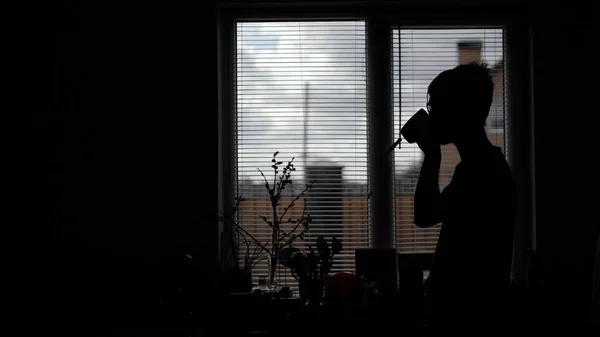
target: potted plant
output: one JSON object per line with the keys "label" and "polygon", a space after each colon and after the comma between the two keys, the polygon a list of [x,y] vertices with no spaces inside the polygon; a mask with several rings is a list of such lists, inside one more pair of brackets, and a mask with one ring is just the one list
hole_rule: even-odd
{"label": "potted plant", "polygon": [[320,305],[324,295],[326,280],[329,275],[333,264],[334,256],[340,252],[342,248],[341,242],[336,238],[332,236],[331,243],[331,248],[324,237],[320,236],[317,240],[316,247],[316,252],[310,244],[308,252],[292,247],[287,248],[283,251],[282,258],[282,262],[291,269],[293,275],[299,282],[299,289],[301,300],[305,303],[311,305]]}
{"label": "potted plant", "polygon": [[[259,215],[260,219],[270,228],[271,234],[269,239],[262,241],[248,232],[238,220],[238,215],[245,199],[241,196],[235,197],[235,204],[229,215],[220,211],[220,221],[229,220],[234,229],[231,236],[234,268],[250,274],[252,270],[262,259],[267,258],[269,263],[269,273],[268,277],[269,285],[274,285],[281,251],[286,248],[291,246],[296,239],[304,239],[304,235],[308,230],[312,220],[307,211],[307,203],[305,197],[303,210],[299,216],[293,218],[288,215],[300,198],[304,197],[306,192],[311,189],[315,181],[306,184],[302,191],[294,197],[285,206],[281,204],[282,200],[282,193],[288,185],[293,184],[292,172],[297,171],[293,163],[294,157],[285,165],[277,159],[278,151],[273,154],[271,161],[272,177],[268,178],[261,170],[257,168],[265,183],[264,185],[268,195],[271,209],[268,215]],[[243,261],[240,261],[240,256],[243,251]]]}

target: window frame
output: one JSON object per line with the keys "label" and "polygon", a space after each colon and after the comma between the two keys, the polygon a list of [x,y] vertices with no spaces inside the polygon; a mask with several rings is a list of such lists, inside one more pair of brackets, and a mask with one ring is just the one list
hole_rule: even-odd
{"label": "window frame", "polygon": [[[218,70],[219,74],[218,165],[219,209],[230,209],[233,196],[233,183],[235,178],[236,138],[234,132],[236,117],[235,109],[236,37],[235,24],[240,21],[354,20],[365,20],[366,26],[368,101],[376,102],[381,98],[389,97],[381,106],[374,107],[375,114],[368,108],[369,129],[378,130],[387,123],[391,129],[386,132],[369,132],[368,155],[369,171],[385,172],[382,179],[372,181],[369,173],[374,203],[370,207],[369,223],[373,228],[376,237],[371,242],[374,247],[387,248],[394,241],[393,184],[388,184],[393,178],[393,155],[379,162],[372,157],[384,152],[391,142],[393,134],[392,73],[392,28],[479,28],[500,27],[504,28],[506,108],[506,142],[509,163],[513,171],[518,188],[517,220],[514,239],[513,278],[518,282],[524,278],[524,249],[535,249],[535,155],[534,150],[532,60],[530,27],[524,23],[521,8],[514,5],[440,5],[432,11],[431,5],[364,3],[287,4],[264,4],[232,3],[220,5],[218,11]],[[229,222],[219,228],[219,251],[221,270],[228,269],[228,263],[224,257],[229,249],[227,241],[221,239],[232,230]],[[378,44],[389,45],[388,49],[373,53],[373,32],[386,32],[388,36],[378,36]],[[389,58],[385,65],[374,70],[374,56],[384,61]],[[373,213],[381,216],[374,220]]]}

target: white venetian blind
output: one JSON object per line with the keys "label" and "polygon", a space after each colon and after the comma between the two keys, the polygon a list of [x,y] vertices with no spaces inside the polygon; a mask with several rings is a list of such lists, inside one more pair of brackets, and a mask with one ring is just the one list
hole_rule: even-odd
{"label": "white venetian blind", "polygon": [[[400,137],[400,128],[416,111],[426,107],[428,85],[440,72],[473,61],[485,61],[492,70],[492,75],[495,87],[493,101],[487,124],[488,137],[496,145],[505,149],[505,109],[503,28],[495,29],[393,29],[393,59],[394,139]],[[409,144],[403,141],[400,149],[395,150],[395,199],[396,245],[399,252],[433,252],[438,240],[440,225],[425,229],[415,227],[413,220],[413,198],[422,160],[422,153],[416,144]],[[454,145],[442,146],[442,161],[440,171],[440,188],[443,189],[451,180],[454,170],[460,159]]]}
{"label": "white venetian blind", "polygon": [[[304,241],[298,239],[293,246],[306,250],[308,242],[314,246],[317,236],[325,236],[329,243],[333,235],[343,243],[343,250],[336,260],[333,271],[354,271],[354,249],[368,245],[367,131],[365,25],[363,21],[288,21],[284,22],[237,22],[235,155],[236,175],[236,193],[245,199],[239,213],[239,223],[251,234],[264,243],[271,240],[271,229],[259,216],[271,217],[272,211],[264,181],[257,168],[263,171],[271,184],[273,180],[272,155],[278,150],[279,172],[294,157],[295,170],[291,177],[293,183],[284,190],[280,210],[312,180],[316,181],[306,197],[298,200],[285,218],[296,218],[301,214],[305,203],[313,221]],[[293,287],[296,283],[285,268],[280,268],[279,282]],[[254,277],[267,274],[268,263],[263,259],[253,270]],[[290,230],[292,225],[285,225],[284,230]],[[243,258],[245,251],[241,250],[239,255]]]}

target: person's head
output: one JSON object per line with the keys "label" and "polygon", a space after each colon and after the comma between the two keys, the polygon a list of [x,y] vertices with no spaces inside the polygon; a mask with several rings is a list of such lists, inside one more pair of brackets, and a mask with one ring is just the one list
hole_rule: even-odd
{"label": "person's head", "polygon": [[485,63],[473,63],[458,66],[440,73],[430,84],[428,90],[428,99],[427,108],[436,128],[440,143],[445,144],[454,142],[460,135],[469,133],[484,127],[492,101],[493,93],[493,83],[489,69]]}

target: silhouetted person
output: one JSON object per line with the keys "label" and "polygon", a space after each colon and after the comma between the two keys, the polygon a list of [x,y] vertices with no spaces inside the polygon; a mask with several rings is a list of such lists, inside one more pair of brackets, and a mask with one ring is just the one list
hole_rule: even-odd
{"label": "silhouetted person", "polygon": [[[430,227],[442,222],[440,234],[426,288],[432,304],[432,323],[434,330],[445,334],[480,334],[484,336],[497,332],[508,324],[507,299],[509,294],[512,253],[513,230],[515,218],[515,186],[512,174],[501,148],[493,145],[486,136],[485,123],[492,102],[493,84],[489,70],[485,64],[470,63],[440,73],[430,84],[428,90],[428,114],[423,118],[417,143],[424,153],[424,157],[415,193],[414,214],[415,224],[420,227]],[[451,181],[440,194],[439,175],[441,159],[440,145],[452,143],[456,146],[461,160],[457,165]]]}

